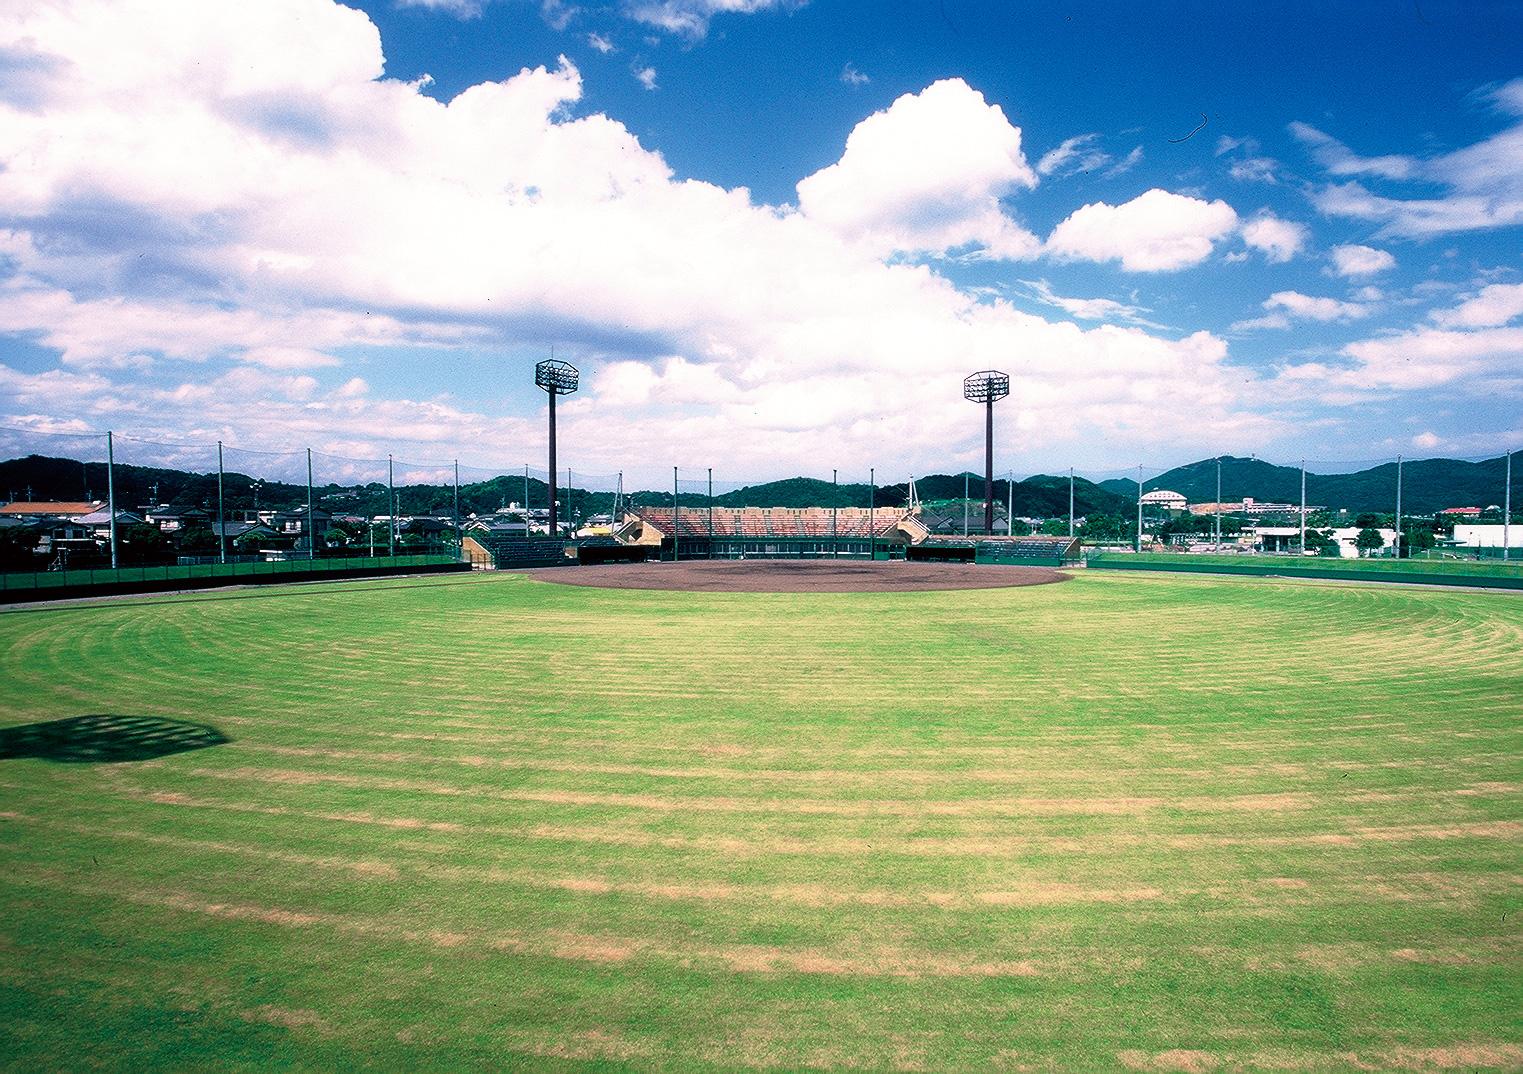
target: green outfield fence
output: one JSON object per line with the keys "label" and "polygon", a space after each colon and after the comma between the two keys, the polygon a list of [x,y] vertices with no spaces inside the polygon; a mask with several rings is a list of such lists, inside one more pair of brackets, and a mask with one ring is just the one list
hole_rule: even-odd
{"label": "green outfield fence", "polygon": [[1285,557],[1196,555],[1157,553],[1091,553],[1085,558],[1089,568],[1235,575],[1365,581],[1523,590],[1523,563],[1495,561],[1387,560],[1353,560]]}
{"label": "green outfield fence", "polygon": [[67,570],[52,572],[17,572],[0,574],[0,601],[10,602],[100,593],[147,592],[179,587],[196,588],[241,584],[265,584],[341,577],[470,569],[453,554],[418,554],[410,555],[366,557],[324,557],[313,560],[264,561]]}

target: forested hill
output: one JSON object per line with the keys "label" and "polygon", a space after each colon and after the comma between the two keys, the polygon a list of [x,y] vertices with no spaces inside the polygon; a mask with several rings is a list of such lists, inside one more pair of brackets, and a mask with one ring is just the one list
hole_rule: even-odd
{"label": "forested hill", "polygon": [[[1444,459],[1406,461],[1402,469],[1402,509],[1417,514],[1431,514],[1449,507],[1470,506],[1484,507],[1503,502],[1505,459],[1501,457],[1476,463]],[[1345,474],[1307,473],[1307,503],[1352,512],[1390,512],[1395,506],[1397,465],[1393,462]],[[1224,502],[1235,502],[1247,497],[1263,502],[1299,503],[1301,475],[1298,466],[1282,466],[1251,458],[1223,457],[1221,464],[1221,495]],[[1143,482],[1144,491],[1168,489],[1181,493],[1191,502],[1216,501],[1217,460],[1207,459],[1177,467]],[[1101,486],[1136,503],[1136,483],[1125,479],[1108,479]]]}
{"label": "forested hill", "polygon": [[[797,477],[739,488],[713,497],[717,506],[787,507],[846,506],[903,506],[907,501],[907,482],[880,486],[871,494],[867,483],[832,484],[815,478]],[[33,455],[0,462],[0,498],[46,500],[106,499],[106,464]],[[118,507],[135,510],[151,503],[214,508],[217,494],[217,474],[120,464],[114,468]],[[229,472],[224,475],[224,500],[227,511],[248,510],[257,503],[264,508],[296,507],[306,502],[305,484],[259,480],[247,474]],[[1014,512],[1022,517],[1054,517],[1068,514],[1068,477],[1037,476],[1014,483]],[[314,502],[323,509],[369,516],[385,515],[388,510],[385,484],[341,485],[331,483],[314,486]],[[487,513],[524,499],[524,478],[515,474],[460,486],[460,507],[463,515]],[[396,489],[400,514],[449,513],[453,508],[454,489],[449,485],[399,484]],[[1085,479],[1074,482],[1075,510],[1079,515],[1124,513],[1134,498],[1117,495]],[[916,479],[921,500],[952,500],[964,495],[964,475],[937,474]],[[569,500],[578,515],[608,511],[613,497],[608,493],[575,489],[558,493],[563,504]],[[636,503],[671,504],[670,488],[634,492]],[[546,483],[533,477],[528,482],[528,502],[540,507],[546,502]],[[685,487],[680,493],[681,505],[699,507],[710,502],[703,494]],[[1010,489],[1003,478],[995,482],[995,498],[1003,505]],[[968,485],[974,499],[982,498],[982,477],[972,476]]]}

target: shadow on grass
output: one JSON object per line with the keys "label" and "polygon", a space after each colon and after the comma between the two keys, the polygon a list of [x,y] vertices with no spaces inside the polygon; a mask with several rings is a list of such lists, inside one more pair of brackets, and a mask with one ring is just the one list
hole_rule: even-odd
{"label": "shadow on grass", "polygon": [[157,717],[92,714],[44,722],[0,728],[0,759],[32,758],[69,763],[92,763],[138,761],[224,744],[232,740],[215,728],[208,725]]}

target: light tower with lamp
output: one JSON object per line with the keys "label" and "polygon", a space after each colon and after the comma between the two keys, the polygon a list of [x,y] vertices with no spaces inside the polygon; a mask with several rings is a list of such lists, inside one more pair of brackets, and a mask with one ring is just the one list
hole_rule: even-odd
{"label": "light tower with lamp", "polygon": [[999,371],[987,370],[972,374],[964,379],[964,395],[967,400],[984,404],[986,409],[986,439],[984,497],[984,530],[987,535],[993,535],[993,408],[996,401],[1009,395],[1010,379],[1008,374]]}
{"label": "light tower with lamp", "polygon": [[[557,469],[556,456],[557,444],[555,403],[557,395],[570,395],[579,388],[579,371],[567,362],[551,359],[537,363],[535,370],[535,384],[548,393],[548,463],[549,531],[552,538],[557,535],[556,473]],[[527,502],[525,508],[525,534],[528,534]]]}

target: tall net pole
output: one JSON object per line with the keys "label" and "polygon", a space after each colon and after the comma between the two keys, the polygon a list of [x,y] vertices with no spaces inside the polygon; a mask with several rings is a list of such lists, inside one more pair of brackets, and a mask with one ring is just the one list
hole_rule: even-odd
{"label": "tall net pole", "polygon": [[869,537],[870,551],[869,558],[871,562],[876,560],[876,536],[875,469],[870,467],[869,492]]}
{"label": "tall net pole", "polygon": [[707,484],[708,506],[709,554],[710,559],[715,558],[714,551],[714,542],[715,536],[712,467],[708,467],[707,472]]}
{"label": "tall net pole", "polygon": [[680,529],[679,514],[679,473],[678,466],[673,466],[673,523],[672,527],[673,547],[673,562],[679,562],[679,533]]}
{"label": "tall net pole", "polygon": [[1511,470],[1512,450],[1509,450],[1506,455],[1505,472],[1504,505],[1503,538],[1503,546],[1502,559],[1507,562],[1510,557],[1511,492],[1512,488]]}
{"label": "tall net pole", "polygon": [[1136,552],[1140,553],[1142,546],[1143,516],[1143,505],[1142,501],[1143,491],[1143,466],[1139,463],[1138,470],[1137,485],[1138,489],[1137,502],[1136,536],[1135,547]]}
{"label": "tall net pole", "polygon": [[454,462],[454,481],[453,516],[458,556],[463,550],[463,542],[460,517],[459,484],[459,467],[458,458]]}
{"label": "tall net pole", "polygon": [[396,499],[394,487],[394,460],[392,455],[388,453],[388,556],[395,556],[396,532],[397,528],[396,511]]}
{"label": "tall net pole", "polygon": [[1075,535],[1075,487],[1074,468],[1070,466],[1069,495],[1068,528],[1068,535],[1071,541]]}
{"label": "tall net pole", "polygon": [[1221,458],[1219,455],[1216,460],[1216,494],[1214,508],[1214,551],[1219,553],[1221,549],[1221,518],[1222,496],[1221,465]]}
{"label": "tall net pole", "polygon": [[1298,552],[1304,555],[1306,548],[1306,514],[1307,510],[1306,495],[1306,472],[1305,459],[1302,458],[1300,468],[1300,500],[1299,523],[1299,545]]}
{"label": "tall net pole", "polygon": [[217,505],[218,516],[219,562],[225,565],[227,553],[227,539],[224,503],[224,476],[223,445],[220,439],[217,444],[218,456]]}
{"label": "tall net pole", "polygon": [[1397,461],[1395,515],[1395,533],[1394,546],[1395,558],[1399,559],[1401,555],[1402,511],[1402,493],[1403,457],[1398,454]]}
{"label": "tall net pole", "polygon": [[311,449],[307,447],[307,525],[309,560],[316,560],[316,550],[315,515],[313,503],[313,484],[312,453]]}
{"label": "tall net pole", "polygon": [[963,535],[968,536],[970,532],[970,520],[969,516],[970,506],[970,475],[965,471],[965,485],[963,501],[964,515],[963,524]]}
{"label": "tall net pole", "polygon": [[112,570],[118,569],[118,554],[117,523],[114,490],[114,448],[112,431],[108,430],[106,435],[108,451],[107,475],[108,481],[108,500],[110,556]]}
{"label": "tall net pole", "polygon": [[838,471],[833,468],[832,473],[832,558],[838,557],[839,553],[838,528],[837,522],[838,514]]}

